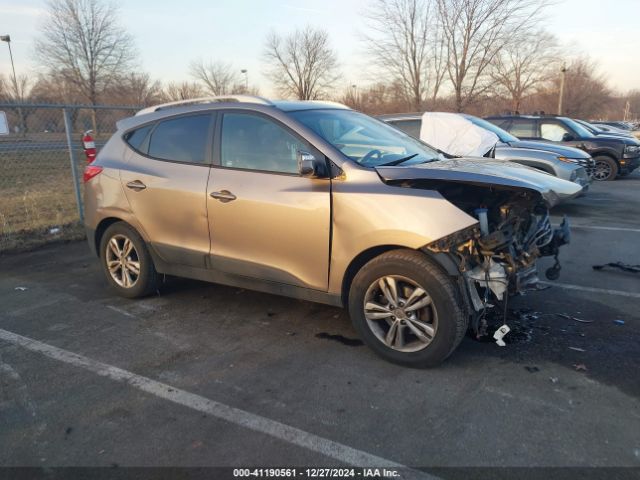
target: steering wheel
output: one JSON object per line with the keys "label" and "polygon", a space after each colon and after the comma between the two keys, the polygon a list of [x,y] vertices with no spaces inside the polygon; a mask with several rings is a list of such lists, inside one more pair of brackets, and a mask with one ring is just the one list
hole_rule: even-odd
{"label": "steering wheel", "polygon": [[382,153],[379,149],[374,149],[370,151],[363,157],[362,158],[360,162],[361,164],[365,165],[375,157],[376,160],[380,160],[382,157]]}

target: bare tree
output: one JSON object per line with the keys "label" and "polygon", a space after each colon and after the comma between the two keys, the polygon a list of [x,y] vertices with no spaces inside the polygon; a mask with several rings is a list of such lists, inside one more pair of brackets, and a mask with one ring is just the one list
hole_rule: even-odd
{"label": "bare tree", "polygon": [[490,86],[488,70],[498,52],[510,42],[515,40],[517,31],[530,29],[540,21],[540,14],[548,0],[436,0],[447,53],[447,72],[454,91],[456,111],[462,111],[468,104],[487,91]]}
{"label": "bare tree", "polygon": [[557,42],[554,36],[544,31],[538,31],[531,34],[521,35],[513,41],[506,44],[496,56],[491,73],[491,77],[498,91],[502,90],[508,95],[511,101],[511,110],[519,111],[524,97],[551,80],[559,64],[559,51],[557,47]]}
{"label": "bare tree", "polygon": [[177,101],[203,97],[205,93],[200,85],[194,82],[185,82],[179,83],[169,83],[164,90],[163,96],[165,101]]}
{"label": "bare tree", "polygon": [[414,110],[421,110],[426,97],[434,101],[438,94],[445,72],[443,58],[443,39],[438,28],[436,15],[432,7],[432,0],[374,0],[366,13],[368,33],[365,37],[366,47],[375,64],[387,79],[402,86],[406,97]]}
{"label": "bare tree", "polygon": [[48,15],[43,26],[40,38],[36,42],[36,57],[39,62],[77,88],[85,101],[96,106],[102,93],[119,79],[130,67],[135,57],[133,38],[118,24],[118,11],[115,5],[102,0],[49,0],[47,7]]}
{"label": "bare tree", "polygon": [[307,27],[284,37],[273,32],[267,36],[264,55],[265,59],[269,65],[268,76],[283,96],[294,96],[301,100],[317,99],[327,95],[327,90],[333,86],[338,79],[337,70],[338,64],[335,52],[330,48],[328,34],[325,30]]}
{"label": "bare tree", "polygon": [[157,80],[152,80],[148,73],[129,73],[120,79],[117,87],[112,87],[107,90],[109,98],[112,104],[144,106],[160,103],[163,99],[162,84]]}
{"label": "bare tree", "polygon": [[193,61],[190,66],[190,75],[203,84],[208,93],[212,95],[224,95],[236,93],[242,93],[246,90],[245,85],[241,83],[238,73],[234,68],[232,64],[219,61],[213,61],[206,63],[203,61]]}
{"label": "bare tree", "polygon": [[[605,76],[598,72],[598,65],[588,57],[579,57],[569,62],[567,66],[563,105],[563,110],[568,115],[579,118],[590,118],[605,110],[612,98],[612,93],[606,82]],[[560,78],[557,74],[552,91],[556,102],[559,89]]]}

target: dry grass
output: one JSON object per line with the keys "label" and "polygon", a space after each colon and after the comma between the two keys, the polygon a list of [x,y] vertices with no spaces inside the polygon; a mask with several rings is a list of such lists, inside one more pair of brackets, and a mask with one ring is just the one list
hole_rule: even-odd
{"label": "dry grass", "polygon": [[[67,150],[31,151],[0,152],[0,251],[14,250],[19,249],[21,244],[30,245],[45,243],[64,235],[71,230],[73,239],[78,236],[77,228],[71,228],[79,219],[70,165]],[[56,228],[62,233],[56,233]],[[81,173],[81,164],[78,169]]]}

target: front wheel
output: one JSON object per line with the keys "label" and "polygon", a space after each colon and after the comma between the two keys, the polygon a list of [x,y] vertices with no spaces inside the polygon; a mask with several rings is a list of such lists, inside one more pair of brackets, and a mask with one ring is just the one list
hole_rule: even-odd
{"label": "front wheel", "polygon": [[593,175],[594,180],[601,181],[610,181],[615,180],[618,173],[618,166],[616,162],[612,158],[605,156],[598,156],[594,158],[595,166],[595,171]]}
{"label": "front wheel", "polygon": [[110,285],[119,295],[130,298],[142,297],[155,291],[157,287],[157,274],[150,255],[142,238],[132,227],[122,222],[117,222],[108,227],[101,239],[100,246],[100,253],[103,270]]}
{"label": "front wheel", "polygon": [[428,367],[438,365],[448,357],[460,343],[467,329],[468,321],[460,302],[455,283],[423,254],[412,250],[394,250],[381,255],[370,261],[357,274],[352,283],[349,296],[349,312],[354,326],[365,343],[382,357],[392,362],[413,367]]}

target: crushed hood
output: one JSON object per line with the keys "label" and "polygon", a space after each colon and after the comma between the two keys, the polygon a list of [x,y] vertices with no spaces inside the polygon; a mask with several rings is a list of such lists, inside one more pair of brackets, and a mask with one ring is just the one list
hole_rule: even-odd
{"label": "crushed hood", "polygon": [[522,189],[538,192],[547,205],[551,207],[563,200],[572,198],[580,194],[581,186],[575,183],[563,180],[549,174],[519,164],[478,158],[456,158],[409,166],[377,167],[376,171],[385,183],[391,183],[415,180],[434,181],[437,189],[437,182],[450,182],[517,190]]}

